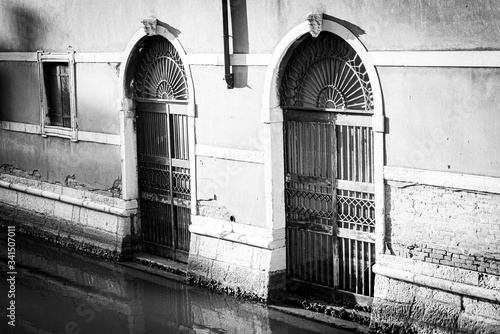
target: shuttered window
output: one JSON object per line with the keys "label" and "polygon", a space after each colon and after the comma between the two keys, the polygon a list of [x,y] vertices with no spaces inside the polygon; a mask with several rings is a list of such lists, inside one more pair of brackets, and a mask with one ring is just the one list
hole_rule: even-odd
{"label": "shuttered window", "polygon": [[47,98],[47,103],[45,123],[49,125],[70,128],[71,126],[70,90],[69,85],[69,78],[68,63],[44,63],[44,75],[45,87]]}
{"label": "shuttered window", "polygon": [[41,132],[42,136],[56,136],[77,141],[76,107],[75,84],[75,72],[74,51],[60,54],[38,52],[40,83],[41,106],[40,111],[40,118]]}

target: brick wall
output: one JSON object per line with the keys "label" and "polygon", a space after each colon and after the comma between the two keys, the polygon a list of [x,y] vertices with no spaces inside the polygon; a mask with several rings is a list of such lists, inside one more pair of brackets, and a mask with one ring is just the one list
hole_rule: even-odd
{"label": "brick wall", "polygon": [[492,193],[482,193],[451,188],[388,180],[386,186],[386,253],[377,255],[377,265],[386,269],[376,276],[370,328],[375,333],[478,333],[500,333],[500,305],[497,296],[500,290],[500,195]]}
{"label": "brick wall", "polygon": [[484,193],[478,193],[462,190],[415,184],[411,184],[388,181],[386,188],[386,215],[387,243],[389,251],[393,254],[401,257],[477,271],[492,274],[500,275],[500,195]]}

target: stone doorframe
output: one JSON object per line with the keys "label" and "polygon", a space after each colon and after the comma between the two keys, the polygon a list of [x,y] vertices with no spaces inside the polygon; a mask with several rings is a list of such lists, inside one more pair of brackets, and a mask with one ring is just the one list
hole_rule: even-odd
{"label": "stone doorframe", "polygon": [[188,128],[190,169],[191,183],[191,211],[193,214],[197,213],[196,186],[195,133],[195,116],[196,110],[194,94],[194,85],[187,55],[184,49],[177,38],[165,27],[156,23],[154,18],[155,24],[151,29],[151,18],[145,19],[146,23],[143,22],[145,28],[137,31],[129,41],[124,52],[120,68],[119,82],[120,86],[119,93],[120,93],[119,100],[121,155],[122,193],[123,199],[130,200],[138,199],[139,194],[138,183],[137,156],[137,145],[135,125],[135,103],[130,94],[130,76],[127,71],[133,67],[136,61],[135,57],[138,47],[144,38],[151,35],[159,35],[164,37],[174,46],[182,61],[187,78],[188,92]]}
{"label": "stone doorframe", "polygon": [[[273,53],[267,68],[264,84],[261,118],[264,126],[265,158],[265,169],[266,219],[268,228],[274,230],[285,230],[284,175],[283,120],[283,111],[280,106],[278,74],[280,66],[285,56],[294,42],[310,32],[310,24],[306,21],[288,32],[277,45]],[[370,56],[363,44],[354,34],[345,27],[335,22],[326,19],[322,21],[321,30],[330,32],[344,39],[356,52],[360,57],[368,73],[373,92],[374,108],[373,122],[374,140],[374,168],[376,245],[376,255],[385,252],[384,185],[383,169],[384,163],[384,125],[385,121],[383,109],[383,101],[379,78]]]}

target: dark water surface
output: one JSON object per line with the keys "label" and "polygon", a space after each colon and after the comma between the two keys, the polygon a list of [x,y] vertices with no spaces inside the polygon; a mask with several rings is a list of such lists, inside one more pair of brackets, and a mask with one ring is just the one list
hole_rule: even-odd
{"label": "dark water surface", "polygon": [[[232,297],[218,294],[129,268],[119,264],[92,258],[31,239],[16,235],[15,299],[8,296],[10,288],[7,257],[7,233],[3,230],[0,234],[1,273],[0,282],[0,333],[64,333],[75,334],[90,333],[94,334],[133,333],[201,333],[205,334],[240,333],[262,333],[285,334],[329,333],[342,334],[347,332],[270,309],[263,305],[238,300]],[[9,302],[15,300],[15,327],[8,325]]]}

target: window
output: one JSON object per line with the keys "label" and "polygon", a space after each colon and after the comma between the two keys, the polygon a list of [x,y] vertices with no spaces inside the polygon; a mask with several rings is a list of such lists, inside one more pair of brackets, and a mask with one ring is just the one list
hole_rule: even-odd
{"label": "window", "polygon": [[76,142],[77,138],[76,111],[75,86],[75,74],[74,52],[70,51],[64,54],[57,54],[47,53],[39,51],[38,56],[40,80],[41,107],[40,118],[42,136],[56,136],[70,139]]}

